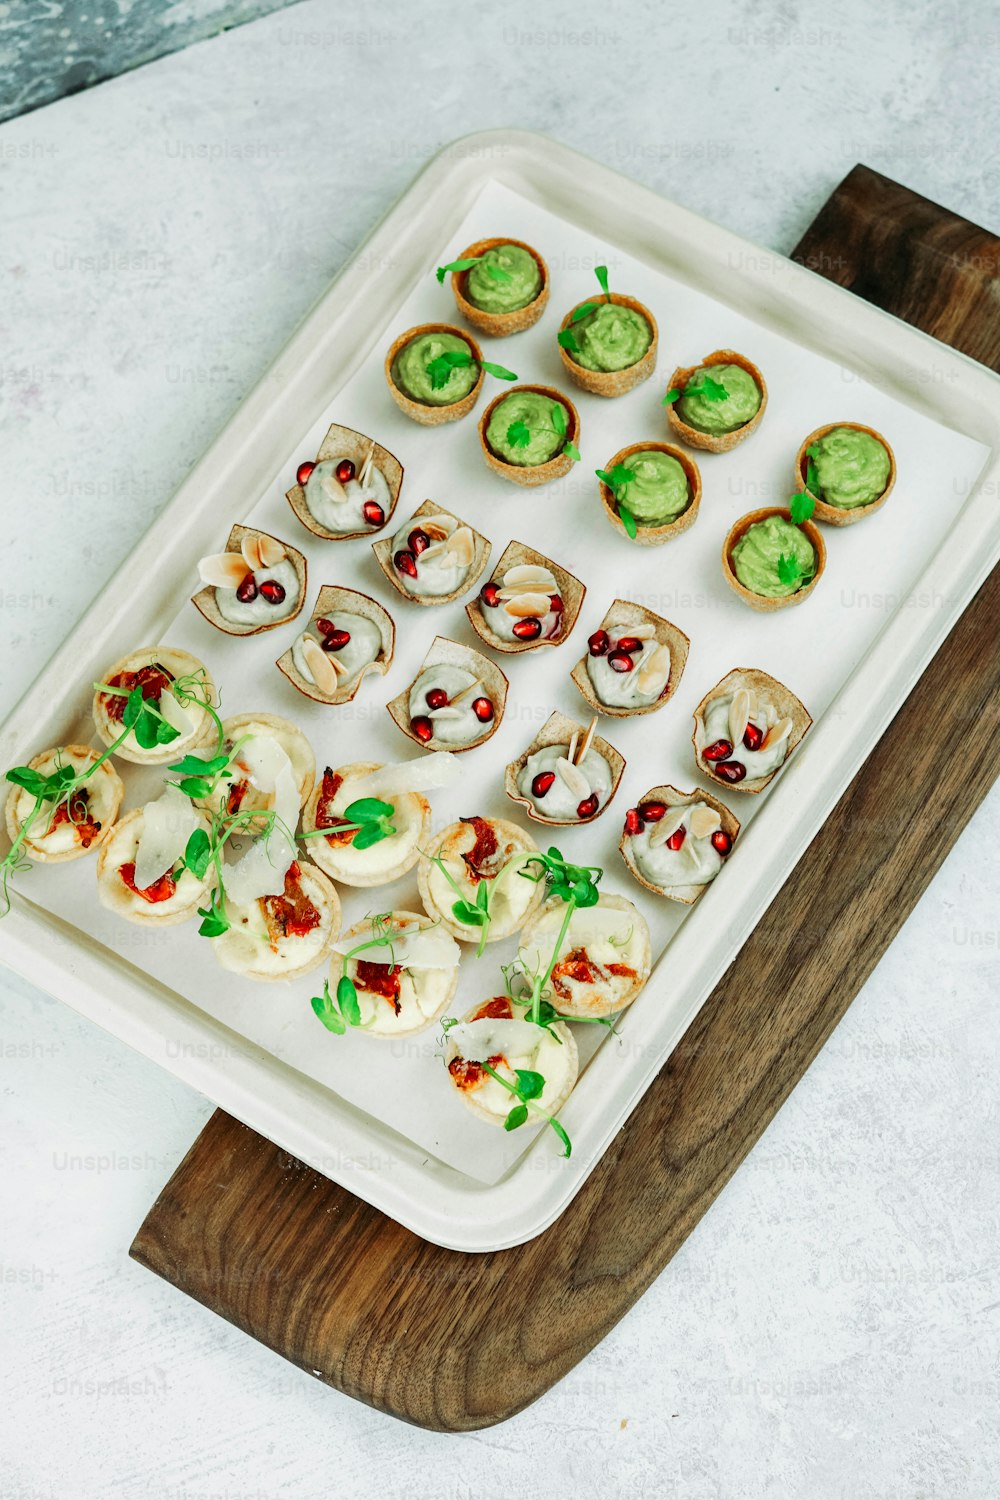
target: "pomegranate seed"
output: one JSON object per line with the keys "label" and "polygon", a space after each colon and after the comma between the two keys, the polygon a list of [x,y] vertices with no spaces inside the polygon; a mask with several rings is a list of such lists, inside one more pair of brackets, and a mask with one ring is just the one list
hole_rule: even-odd
{"label": "pomegranate seed", "polygon": [[608,654],[608,664],[616,673],[627,673],[633,670],[634,663],[632,657],[626,652],[617,647]]}
{"label": "pomegranate seed", "polygon": [[577,809],[577,817],[581,819],[586,819],[594,816],[598,809],[598,797],[593,793],[578,804]]}
{"label": "pomegranate seed", "polygon": [[434,710],[442,708],[447,705],[449,701],[447,692],[442,688],[433,688],[426,693],[425,698],[428,708]]}
{"label": "pomegranate seed", "polygon": [[350,633],[344,629],[331,627],[325,634],[325,638],[321,644],[323,650],[329,652],[335,652],[344,648],[349,642],[351,638]]}
{"label": "pomegranate seed", "polygon": [[666,804],[661,802],[646,802],[639,805],[638,810],[639,814],[643,821],[659,822],[665,814],[667,809]]}
{"label": "pomegranate seed", "polygon": [[373,500],[369,499],[362,505],[362,512],[364,520],[373,527],[381,527],[385,521],[385,515],[382,506]]}
{"label": "pomegranate seed", "polygon": [[702,756],[708,763],[726,761],[733,754],[733,746],[727,739],[719,739],[702,750]]}
{"label": "pomegranate seed", "polygon": [[728,855],[732,849],[733,841],[730,835],[723,830],[718,829],[711,836],[711,841],[712,845],[719,854],[724,857]]}
{"label": "pomegranate seed", "polygon": [[499,586],[494,582],[488,582],[482,588],[480,592],[480,600],[489,607],[496,608],[499,604]]}
{"label": "pomegranate seed", "polygon": [[418,556],[430,546],[430,538],[424,530],[418,527],[411,531],[408,538],[409,549],[413,552],[414,555]]}
{"label": "pomegranate seed", "polygon": [[735,783],[744,779],[746,775],[746,766],[739,762],[734,760],[724,760],[714,765],[713,769],[715,774],[730,783]]}
{"label": "pomegranate seed", "polygon": [[487,697],[478,697],[473,701],[472,708],[475,715],[480,722],[488,723],[493,720],[495,711],[492,701]]}
{"label": "pomegranate seed", "polygon": [[544,797],[555,782],[555,773],[551,771],[537,773],[531,782],[531,791],[533,796],[537,798]]}
{"label": "pomegranate seed", "polygon": [[755,751],[759,749],[764,737],[764,731],[760,728],[751,722],[748,722],[743,737],[743,744],[746,749],[750,751]]}
{"label": "pomegranate seed", "polygon": [[424,742],[429,741],[433,736],[433,725],[430,719],[425,716],[416,716],[411,721],[411,730],[416,737]]}
{"label": "pomegranate seed", "polygon": [[628,653],[634,653],[642,650],[643,642],[636,637],[628,636],[621,636],[616,643],[616,649]]}
{"label": "pomegranate seed", "polygon": [[318,617],[315,622],[316,628],[324,635],[332,633],[335,628],[331,620],[325,617]]}
{"label": "pomegranate seed", "polygon": [[668,837],[666,841],[667,847],[673,851],[677,851],[682,847],[686,834],[686,829],[682,824],[675,832]]}
{"label": "pomegranate seed", "polygon": [[298,466],[296,473],[297,482],[301,487],[305,487],[316,466],[315,461],[305,461]]}
{"label": "pomegranate seed", "polygon": [[339,484],[344,485],[351,481],[355,476],[355,465],[350,459],[343,459],[337,463],[335,470],[335,476]]}
{"label": "pomegranate seed", "polygon": [[625,833],[630,836],[634,836],[641,833],[643,825],[642,817],[639,809],[631,808],[626,813],[624,828]]}
{"label": "pomegranate seed", "polygon": [[519,640],[532,641],[540,637],[542,628],[541,622],[537,617],[529,616],[517,620],[512,628],[514,636]]}
{"label": "pomegranate seed", "polygon": [[285,587],[275,580],[266,580],[260,584],[260,594],[269,604],[279,605],[284,601],[286,594]]}
{"label": "pomegranate seed", "polygon": [[258,589],[252,572],[248,572],[236,589],[236,597],[240,602],[247,603],[251,602],[257,597]]}
{"label": "pomegranate seed", "polygon": [[417,578],[417,567],[413,552],[401,550],[394,555],[393,561],[397,571],[413,578]]}
{"label": "pomegranate seed", "polygon": [[595,657],[605,655],[610,647],[610,638],[607,632],[602,629],[598,629],[588,639],[588,647],[590,655]]}
{"label": "pomegranate seed", "polygon": [[549,595],[549,604],[550,612],[557,614],[561,614],[564,608],[564,604],[560,594]]}

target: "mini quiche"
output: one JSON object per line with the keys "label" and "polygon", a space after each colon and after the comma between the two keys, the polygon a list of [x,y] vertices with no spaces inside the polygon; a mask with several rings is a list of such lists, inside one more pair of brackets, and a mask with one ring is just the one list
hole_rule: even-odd
{"label": "mini quiche", "polygon": [[513,1094],[487,1072],[485,1063],[510,1083],[515,1083],[518,1070],[542,1074],[544,1086],[534,1103],[545,1115],[555,1115],[568,1098],[577,1080],[579,1065],[576,1040],[563,1021],[544,1027],[523,1019],[523,1015],[507,996],[498,996],[479,1005],[446,1032],[445,1060],[451,1083],[466,1106],[482,1120],[502,1127],[516,1101]]}
{"label": "mini quiche", "polygon": [[336,945],[329,986],[334,990],[342,973],[355,984],[363,1030],[373,1036],[390,1040],[424,1030],[444,1013],[457,991],[461,950],[453,937],[422,915],[403,910],[361,920],[347,931]]}
{"label": "mini quiche", "polygon": [[[20,786],[12,786],[7,796],[5,812],[7,831],[13,844],[28,824],[20,848],[28,859],[41,863],[65,862],[99,850],[111,834],[124,796],[124,785],[110,761],[104,761],[67,799],[58,802],[53,798],[37,803],[35,796]],[[29,762],[29,769],[46,776],[69,765],[79,776],[95,765],[100,753],[86,746],[68,745],[41,752]]]}
{"label": "mini quiche", "polygon": [[[320,829],[322,836],[310,836],[307,843],[313,860],[333,879],[354,887],[371,887],[392,882],[414,867],[430,830],[430,804],[419,790],[407,790],[407,768],[370,762],[350,763],[335,770],[327,765],[303,812],[303,833],[313,835]],[[353,841],[359,828],[345,817],[347,808],[363,799],[376,799],[392,806],[392,834],[366,847],[356,847]]]}
{"label": "mini quiche", "polygon": [[198,828],[208,832],[208,819],[176,787],[168,784],[160,798],[132,811],[117,823],[99,852],[97,868],[98,898],[104,907],[136,925],[174,926],[193,917],[218,881],[214,864],[210,865],[204,877],[200,879],[185,867],[183,859],[189,838]]}
{"label": "mini quiche", "polygon": [[129,735],[114,752],[118,758],[141,765],[159,765],[171,762],[211,741],[215,732],[214,721],[205,708],[214,705],[216,698],[215,686],[205,666],[195,657],[177,648],[159,646],[135,649],[110,667],[102,677],[93,699],[93,716],[98,736],[108,747],[121,735],[128,692],[140,687],[144,699],[154,704],[162,715],[178,732],[174,740],[146,749],[137,743],[134,734]]}
{"label": "mini quiche", "polygon": [[[651,945],[648,924],[632,902],[621,896],[603,892],[595,906],[575,909],[558,951],[545,996],[560,1014],[584,1019],[611,1016],[628,1006],[640,992],[651,972]],[[550,898],[522,932],[518,956],[528,973],[544,970],[551,958],[567,908],[559,898]]]}
{"label": "mini quiche", "polygon": [[314,969],[327,960],[341,927],[341,907],[335,888],[323,872],[305,860],[293,859],[285,869],[281,892],[238,901],[227,895],[225,913],[230,929],[212,939],[214,955],[222,967],[249,979],[272,981],[293,979]]}
{"label": "mini quiche", "polygon": [[461,901],[475,907],[483,900],[479,893],[484,883],[488,894],[485,909],[489,915],[486,943],[505,939],[519,930],[544,898],[545,880],[532,878],[531,856],[538,852],[534,840],[516,825],[506,820],[472,816],[449,825],[433,838],[417,869],[420,894],[426,911],[459,940],[475,943],[482,941],[482,925],[462,921],[454,909]]}
{"label": "mini quiche", "polygon": [[[233,756],[230,764],[231,778],[220,782],[211,797],[199,803],[212,813],[224,812],[231,815],[273,811],[275,807],[276,790],[285,766],[289,767],[298,791],[299,808],[303,805],[312,791],[315,777],[315,757],[306,736],[292,723],[276,715],[259,713],[238,715],[223,721],[224,743],[222,753]],[[255,824],[247,823],[246,829],[251,832]]]}
{"label": "mini quiche", "polygon": [[638,882],[652,892],[685,905],[692,905],[719,873],[732,850],[740,825],[730,810],[708,793],[700,790],[684,793],[667,784],[653,787],[635,806],[627,811],[619,849],[628,868]]}

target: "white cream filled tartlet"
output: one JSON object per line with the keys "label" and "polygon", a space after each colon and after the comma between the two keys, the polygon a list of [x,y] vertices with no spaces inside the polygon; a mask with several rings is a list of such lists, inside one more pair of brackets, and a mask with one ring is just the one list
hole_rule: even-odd
{"label": "white cream filled tartlet", "polygon": [[426,742],[432,739],[447,747],[464,747],[482,738],[495,716],[495,707],[481,680],[466,668],[442,662],[425,668],[419,673],[410,690],[408,703],[411,730],[417,738]]}
{"label": "white cream filled tartlet", "polygon": [[[12,843],[27,829],[19,847],[26,857],[35,862],[64,862],[97,852],[110,835],[123,799],[124,785],[110,761],[105,761],[63,801],[54,797],[38,802],[35,795],[21,786],[13,785],[8,792],[5,809],[7,830]],[[88,772],[100,758],[97,751],[85,746],[67,745],[42,752],[29,762],[29,769],[46,777],[69,766],[77,775]]]}
{"label": "white cream filled tartlet", "polygon": [[548,567],[529,563],[510,568],[484,585],[480,592],[478,602],[482,618],[487,627],[499,640],[524,644],[555,641],[562,635],[564,604],[556,577]]}
{"label": "white cream filled tartlet", "polygon": [[201,880],[184,866],[184,853],[192,833],[198,829],[208,830],[208,819],[175,787],[168,784],[160,798],[128,813],[116,826],[100,851],[97,868],[98,896],[103,906],[127,920],[142,925],[173,925],[192,918],[218,880],[213,864]]}
{"label": "white cream filled tartlet", "polygon": [[481,902],[480,887],[485,884],[488,895],[486,906],[489,918],[485,943],[501,940],[518,931],[545,895],[545,881],[529,877],[540,873],[529,862],[538,848],[528,834],[509,821],[473,816],[450,825],[435,836],[420,864],[418,874],[421,898],[428,913],[460,940],[478,943],[483,939],[482,924],[461,920],[454,908],[464,901],[474,908]]}
{"label": "white cream filled tartlet", "polygon": [[790,717],[780,716],[775,706],[757,691],[739,686],[735,691],[721,694],[709,701],[702,716],[696,717],[696,741],[700,758],[706,762],[710,773],[727,784],[754,783],[771,776],[784,762],[789,752],[793,722]]}
{"label": "white cream filled tartlet", "polygon": [[578,1054],[575,1039],[567,1026],[559,1021],[546,1028],[523,1019],[523,1012],[504,995],[480,1004],[446,1032],[445,1060],[451,1082],[463,1102],[484,1121],[502,1127],[516,1102],[513,1094],[486,1071],[485,1062],[510,1083],[515,1083],[517,1070],[536,1072],[544,1077],[544,1087],[534,1103],[544,1114],[555,1115],[571,1093],[578,1075]]}
{"label": "white cream filled tartlet", "polygon": [[577,760],[570,760],[570,745],[558,744],[544,746],[529,756],[517,778],[517,787],[520,794],[529,801],[540,819],[561,823],[586,820],[596,815],[609,801],[614,781],[611,769],[604,757],[592,746]]}
{"label": "white cream filled tartlet", "polygon": [[349,611],[336,610],[315,620],[295,640],[292,647],[292,658],[295,668],[306,682],[329,694],[340,693],[350,690],[378,659],[383,649],[382,633],[374,621]]}
{"label": "white cream filled tartlet", "polygon": [[[327,766],[303,812],[303,831],[308,834],[321,829],[321,836],[311,836],[307,842],[311,858],[333,879],[352,886],[367,887],[389,883],[406,873],[417,862],[421,845],[426,841],[430,826],[430,805],[420,790],[408,790],[409,786],[433,785],[433,756],[420,762],[389,766],[363,762],[348,764],[336,770]],[[384,803],[392,809],[387,819],[394,832],[365,847],[354,843],[358,830],[344,815],[353,803],[373,799]],[[422,784],[421,771],[426,767],[429,773]],[[442,761],[451,762],[452,758],[442,751]]]}
{"label": "white cream filled tartlet", "polygon": [[[545,996],[560,1014],[589,1018],[608,1016],[621,1010],[635,999],[649,976],[651,965],[650,935],[646,921],[631,901],[618,895],[602,893],[596,905],[575,909],[553,966]],[[518,955],[527,973],[543,970],[550,960],[567,909],[561,900],[550,898],[523,930]]]}
{"label": "white cream filled tartlet", "polygon": [[475,537],[471,528],[446,513],[415,515],[397,531],[391,542],[391,570],[397,585],[403,592],[418,598],[442,598],[460,592],[472,572],[476,552]]}
{"label": "white cream filled tartlet", "polygon": [[[391,1039],[423,1030],[444,1013],[457,989],[461,951],[454,937],[426,917],[406,911],[397,911],[356,923],[335,945],[329,986],[334,990],[342,972],[355,984],[362,1029],[374,1036]],[[362,951],[351,953],[365,943],[373,944]]]}
{"label": "white cream filled tartlet", "polygon": [[93,713],[96,730],[103,743],[109,746],[121,735],[128,693],[139,687],[145,701],[152,704],[177,733],[173,739],[146,749],[137,743],[134,733],[128,735],[114,752],[116,757],[140,765],[166,764],[208,743],[215,735],[215,724],[205,705],[214,705],[216,693],[213,681],[204,665],[187,651],[165,646],[136,649],[110,667],[95,690]]}
{"label": "white cream filled tartlet", "polygon": [[340,929],[341,909],[335,889],[323,872],[305,860],[293,859],[282,874],[280,892],[238,901],[227,891],[225,913],[230,929],[211,940],[215,957],[223,968],[252,979],[268,981],[287,980],[309,972],[327,960]]}
{"label": "white cream filled tartlet", "polygon": [[392,493],[386,477],[371,457],[357,472],[353,460],[346,458],[325,458],[310,466],[300,466],[299,476],[308,513],[325,530],[341,534],[351,534],[381,528],[392,507]]}
{"label": "white cream filled tartlet", "polygon": [[[716,877],[732,850],[737,824],[730,818],[728,827],[724,827],[721,809],[696,795],[683,802],[667,802],[654,794],[626,813],[622,851],[634,871],[647,886],[671,898],[688,904]],[[677,795],[667,788],[663,797]]]}
{"label": "white cream filled tartlet", "polygon": [[632,625],[618,625],[596,631],[589,637],[586,669],[595,695],[602,704],[619,709],[634,709],[654,703],[663,693],[670,679],[671,659],[669,647],[657,641],[654,625],[645,622]]}

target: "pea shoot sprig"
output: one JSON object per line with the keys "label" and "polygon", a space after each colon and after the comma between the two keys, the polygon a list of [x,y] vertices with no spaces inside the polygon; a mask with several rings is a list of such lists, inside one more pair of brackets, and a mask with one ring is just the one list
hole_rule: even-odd
{"label": "pea shoot sprig", "polygon": [[616,464],[608,471],[601,469],[595,471],[597,476],[612,492],[619,516],[629,537],[634,540],[637,535],[637,523],[633,514],[626,503],[627,485],[636,479],[635,471],[625,464]]}
{"label": "pea shoot sprig", "polygon": [[[456,896],[451,909],[456,920],[465,926],[478,928],[480,934],[475,956],[482,957],[488,940],[492,917],[490,900],[497,883],[510,867],[521,863],[522,855],[516,854],[503,864],[494,876],[481,878],[477,885],[475,901],[469,901],[462,889],[448,869],[440,855],[431,856],[431,863],[437,867]],[[517,871],[525,878],[535,880],[534,876],[522,870]]]}
{"label": "pea shoot sprig", "polygon": [[674,405],[682,396],[702,396],[710,402],[718,402],[728,398],[729,392],[723,383],[706,374],[698,382],[690,382],[683,388],[671,387],[662,399],[663,405]]}
{"label": "pea shoot sprig", "polygon": [[359,954],[372,949],[389,947],[389,973],[393,973],[396,967],[393,945],[396,936],[391,913],[383,913],[371,917],[372,937],[355,945],[342,955],[340,976],[337,983],[335,995],[331,995],[329,981],[325,979],[321,994],[311,998],[311,1006],[317,1017],[328,1030],[337,1035],[344,1035],[348,1027],[361,1028],[370,1023],[363,1023],[356,986],[348,971],[349,962]]}
{"label": "pea shoot sprig", "polygon": [[85,807],[79,794],[86,784],[134,731],[138,743],[145,748],[167,743],[180,736],[180,731],[166,721],[153,701],[144,698],[141,685],[127,691],[95,683],[98,691],[109,691],[126,699],[122,717],[122,731],[90,765],[78,771],[70,764],[57,764],[53,771],[46,774],[27,766],[13,767],[6,772],[5,780],[27,791],[34,799],[34,803],[22,822],[8,852],[0,863],[0,917],[10,910],[10,883],[14,875],[25,872],[31,864],[24,851],[24,845],[44,808],[51,805],[51,819],[65,803],[70,821],[81,822]]}
{"label": "pea shoot sprig", "polygon": [[552,402],[549,409],[551,425],[538,425],[534,429],[522,420],[513,421],[508,427],[506,436],[508,444],[513,448],[523,448],[529,445],[534,433],[549,432],[564,440],[559,451],[566,454],[574,463],[580,461],[581,456],[578,448],[574,442],[568,439],[568,425],[566,409],[561,402]]}
{"label": "pea shoot sprig", "polygon": [[439,283],[443,284],[446,274],[451,273],[461,273],[484,261],[487,274],[499,284],[508,284],[515,278],[503,268],[483,255],[461,258],[450,263],[438,267],[435,274]]}
{"label": "pea shoot sprig", "polygon": [[[168,683],[167,687],[182,707],[196,706],[210,716],[214,722],[218,739],[218,750],[221,751],[224,741],[222,722],[214,704],[204,672],[200,670],[177,677]],[[134,731],[136,742],[143,749],[150,750],[171,742],[180,736],[180,731],[168,721],[160,709],[159,700],[143,698],[143,712],[133,715],[133,722],[127,726]],[[93,684],[94,690],[104,696],[122,697],[129,701],[135,692],[141,693],[141,687],[130,689],[100,682]],[[128,702],[123,713],[123,724],[129,712]],[[122,736],[119,743],[128,736]]]}
{"label": "pea shoot sprig", "polygon": [[432,390],[440,390],[447,385],[455,369],[466,368],[478,364],[483,371],[501,380],[514,381],[518,379],[517,374],[498,364],[485,360],[477,360],[470,350],[446,350],[429,361],[426,366],[426,371],[431,383]]}
{"label": "pea shoot sprig", "polygon": [[516,1102],[505,1118],[504,1127],[505,1131],[512,1131],[525,1124],[533,1113],[545,1121],[554,1132],[563,1145],[562,1157],[569,1158],[572,1153],[572,1144],[566,1129],[557,1118],[540,1107],[536,1102],[543,1092],[545,1085],[545,1076],[533,1069],[513,1069],[514,1081],[507,1079],[486,1060],[480,1064],[484,1071],[513,1096]]}
{"label": "pea shoot sprig", "polygon": [[[570,353],[579,353],[579,343],[572,331],[572,326],[597,311],[599,303],[589,301],[581,304],[571,314],[568,327],[558,333],[558,344]],[[604,301],[611,303],[608,278],[608,268],[604,264],[594,267],[595,275],[604,294]]]}

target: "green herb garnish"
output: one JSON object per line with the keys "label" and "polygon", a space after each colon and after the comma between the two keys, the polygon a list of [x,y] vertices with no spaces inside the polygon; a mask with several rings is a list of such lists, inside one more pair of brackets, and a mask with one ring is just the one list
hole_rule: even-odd
{"label": "green herb garnish", "polygon": [[[597,310],[598,304],[594,302],[586,302],[579,305],[571,314],[569,320],[570,326],[560,331],[557,338],[559,345],[571,353],[579,352],[579,344],[571,329],[572,325],[589,316]],[[608,267],[601,265],[594,268],[595,274],[607,302],[611,302],[608,280]]]}
{"label": "green herb garnish", "polygon": [[633,514],[624,502],[628,484],[636,478],[635,472],[625,464],[616,464],[609,472],[601,469],[595,471],[596,475],[611,489],[616,503],[618,514],[629,537],[635,540],[638,528]]}
{"label": "green herb garnish", "polygon": [[803,576],[801,564],[796,556],[781,554],[778,559],[777,568],[778,580],[785,585],[794,585],[799,583]]}
{"label": "green herb garnish", "polygon": [[727,399],[729,393],[723,383],[705,374],[700,381],[688,384],[684,389],[676,388],[669,389],[663,399],[661,404],[672,405],[682,396],[704,396],[707,400],[717,402]]}
{"label": "green herb garnish", "polygon": [[[477,362],[470,351],[457,351],[446,351],[429,361],[425,369],[430,379],[432,390],[439,390],[447,384],[454,369],[470,367]],[[515,373],[498,364],[484,360],[479,363],[482,370],[498,379],[513,381],[518,378]]]}
{"label": "green herb garnish", "polygon": [[[460,259],[437,268],[436,275],[438,282],[443,284],[445,276],[448,272],[457,273],[470,269],[484,260],[485,256],[474,256]],[[501,285],[513,281],[512,275],[494,262],[486,261],[486,273]]]}
{"label": "green herb garnish", "polygon": [[[564,440],[560,452],[565,454],[574,462],[580,461],[581,456],[577,445],[567,438],[568,429],[566,409],[560,402],[553,402],[550,408],[551,426],[541,425],[534,429],[539,432],[550,432]],[[532,429],[522,420],[517,420],[508,426],[506,436],[508,444],[515,448],[522,448],[529,445],[532,435]]]}
{"label": "green herb garnish", "polygon": [[324,982],[322,995],[312,997],[311,1003],[314,1013],[326,1028],[336,1034],[343,1035],[348,1027],[361,1028],[369,1024],[362,1021],[356,985],[348,973],[348,965],[356,955],[374,948],[388,947],[390,961],[388,966],[390,973],[396,968],[393,950],[394,934],[391,913],[382,913],[371,918],[373,937],[357,944],[341,956],[341,973],[337,983],[335,998],[331,995],[328,982]]}
{"label": "green herb garnish", "polygon": [[795,494],[790,498],[789,505],[790,518],[794,524],[799,525],[811,518],[815,508],[815,500],[812,494],[804,491]]}

